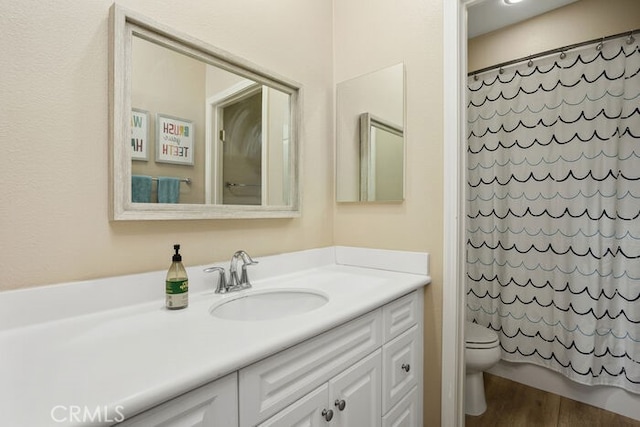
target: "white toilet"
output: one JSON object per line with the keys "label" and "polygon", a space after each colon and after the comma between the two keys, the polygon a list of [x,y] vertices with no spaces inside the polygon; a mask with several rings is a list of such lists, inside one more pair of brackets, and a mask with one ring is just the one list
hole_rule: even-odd
{"label": "white toilet", "polygon": [[486,403],[484,387],[483,372],[491,367],[500,360],[501,352],[498,335],[495,331],[471,322],[466,321],[465,329],[465,363],[466,367],[465,390],[465,414],[476,416],[485,412],[486,408]]}

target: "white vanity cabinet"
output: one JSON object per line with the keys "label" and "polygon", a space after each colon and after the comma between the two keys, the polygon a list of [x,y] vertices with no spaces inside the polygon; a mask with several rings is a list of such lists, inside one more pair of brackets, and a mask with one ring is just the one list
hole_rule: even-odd
{"label": "white vanity cabinet", "polygon": [[416,293],[412,293],[383,306],[385,343],[382,352],[384,370],[383,381],[383,393],[382,402],[383,412],[386,413],[399,403],[402,398],[417,385],[422,372],[421,366],[422,362],[422,332],[421,328],[419,304]]}
{"label": "white vanity cabinet", "polygon": [[247,367],[239,370],[240,427],[254,426],[274,415],[316,389],[382,346],[381,310],[378,309],[354,320]]}
{"label": "white vanity cabinet", "polygon": [[121,426],[214,427],[288,427],[292,426],[373,427],[401,426],[418,427],[422,425],[422,337],[423,291],[419,289],[366,314],[264,359],[122,422]]}
{"label": "white vanity cabinet", "polygon": [[[397,405],[411,405],[407,402],[401,403],[405,398],[421,384],[422,372],[421,366],[422,358],[421,337],[418,333],[418,325],[416,325],[383,347],[382,352],[383,367],[382,394],[382,404],[383,414],[396,413],[395,417],[406,417],[405,413],[394,410]],[[407,424],[391,422],[394,416],[386,416],[391,425],[402,425],[419,426],[421,422]],[[413,416],[419,415],[415,411],[411,411]]]}
{"label": "white vanity cabinet", "polygon": [[328,424],[332,426],[362,426],[379,427],[381,423],[381,351],[377,350],[337,376],[259,425],[261,427],[320,426]]}
{"label": "white vanity cabinet", "polygon": [[[220,296],[213,291],[203,266],[187,267],[193,291],[187,310],[165,310],[158,296],[158,283],[163,284],[167,271],[160,271],[0,292],[0,311],[6,320],[0,323],[0,379],[0,424],[10,426],[54,426],[120,425],[124,427],[246,427],[287,425],[350,426],[421,426],[423,415],[423,345],[424,287],[430,283],[428,253],[337,246],[262,257],[252,273],[254,288]],[[132,295],[123,305],[120,294]],[[255,302],[258,309],[242,310]],[[48,308],[34,312],[33,307]]]}
{"label": "white vanity cabinet", "polygon": [[330,425],[335,427],[397,425],[418,427],[422,422],[421,402],[422,372],[422,291],[418,290],[380,308],[334,329],[258,362],[239,371],[239,393],[240,427],[259,426],[294,426],[301,425],[315,426]]}
{"label": "white vanity cabinet", "polygon": [[200,427],[227,426],[232,427],[238,425],[238,400],[237,373],[235,372],[175,398],[126,420],[118,425],[118,427],[148,427],[152,426],[175,427]]}

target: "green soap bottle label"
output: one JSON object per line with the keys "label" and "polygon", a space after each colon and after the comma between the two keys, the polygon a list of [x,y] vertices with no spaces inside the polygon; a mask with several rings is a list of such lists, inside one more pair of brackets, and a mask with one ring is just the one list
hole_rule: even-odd
{"label": "green soap bottle label", "polygon": [[180,294],[188,292],[188,279],[182,279],[178,280],[166,280],[166,293],[171,295],[176,294]]}
{"label": "green soap bottle label", "polygon": [[166,304],[167,308],[172,309],[179,309],[184,308],[188,306],[188,279],[178,279],[176,280],[166,280]]}

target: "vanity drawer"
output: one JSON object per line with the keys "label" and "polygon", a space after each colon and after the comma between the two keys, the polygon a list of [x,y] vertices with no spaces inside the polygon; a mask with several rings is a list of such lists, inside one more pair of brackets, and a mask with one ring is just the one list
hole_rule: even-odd
{"label": "vanity drawer", "polygon": [[418,297],[418,292],[415,291],[388,304],[383,307],[383,315],[384,341],[387,342],[393,339],[414,325],[418,323],[419,310]]}
{"label": "vanity drawer", "polygon": [[383,413],[387,412],[395,405],[414,387],[418,384],[418,379],[421,374],[422,357],[419,342],[420,337],[418,333],[419,329],[416,325],[392,341],[383,346],[383,368],[382,399]]}
{"label": "vanity drawer", "polygon": [[320,387],[302,398],[259,425],[257,427],[297,426],[307,426],[316,427],[325,424],[323,417],[322,412],[327,406],[329,399],[329,388],[327,382]]}
{"label": "vanity drawer", "polygon": [[420,404],[418,401],[418,394],[417,387],[414,387],[409,393],[402,398],[402,400],[385,415],[383,416],[382,423],[382,427],[395,427],[399,426],[408,427],[421,427],[420,418]]}
{"label": "vanity drawer", "polygon": [[319,386],[343,370],[382,345],[382,314],[380,308],[333,330],[322,334],[282,352],[240,370],[239,375],[240,426],[252,426],[271,416]]}
{"label": "vanity drawer", "polygon": [[237,409],[237,376],[235,372],[222,378],[191,391],[139,414],[120,423],[117,427],[142,427],[155,426],[172,427],[195,426],[230,426],[237,425],[238,414]]}

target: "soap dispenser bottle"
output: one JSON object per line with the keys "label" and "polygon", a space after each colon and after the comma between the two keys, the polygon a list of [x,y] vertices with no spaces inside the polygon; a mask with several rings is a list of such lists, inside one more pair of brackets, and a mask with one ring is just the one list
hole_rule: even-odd
{"label": "soap dispenser bottle", "polygon": [[175,243],[174,247],[175,253],[172,259],[172,263],[167,273],[166,280],[166,307],[169,309],[180,309],[188,307],[188,279],[186,271],[182,263],[182,258],[179,253],[180,245]]}

